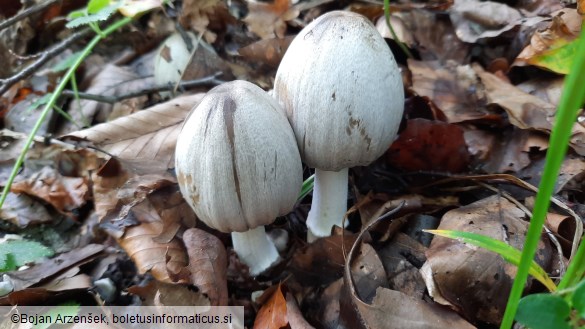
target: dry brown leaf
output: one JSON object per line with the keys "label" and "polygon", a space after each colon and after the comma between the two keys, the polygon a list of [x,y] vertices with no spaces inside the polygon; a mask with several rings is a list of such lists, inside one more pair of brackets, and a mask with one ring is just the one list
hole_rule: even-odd
{"label": "dry brown leaf", "polygon": [[0,218],[3,220],[7,220],[19,227],[25,227],[32,224],[37,224],[49,222],[53,219],[44,206],[38,201],[24,194],[9,193],[0,211]]}
{"label": "dry brown leaf", "polygon": [[[352,247],[345,261],[344,281],[345,285],[340,298],[340,321],[345,328],[365,329],[374,328],[388,328],[392,329],[413,328],[474,328],[455,313],[443,308],[427,303],[420,299],[379,286],[372,294],[373,300],[369,303],[361,299],[358,294],[353,271],[353,265],[350,267],[354,260],[356,248],[361,248],[364,244],[358,240]],[[377,277],[382,266],[378,258],[378,266],[367,266],[363,262],[358,268],[364,271],[363,275]],[[381,279],[376,280],[385,280],[385,276]]]}
{"label": "dry brown leaf", "polygon": [[378,251],[380,258],[388,276],[388,288],[404,293],[412,297],[423,297],[426,290],[426,287],[418,268],[414,265],[420,267],[426,259],[424,254],[426,249],[418,242],[402,232],[398,232],[387,245]]}
{"label": "dry brown leaf", "polygon": [[286,27],[286,21],[292,20],[298,16],[299,12],[298,10],[291,6],[290,0],[275,0],[271,3],[263,3],[252,0],[248,0],[248,8],[249,12],[243,21],[247,24],[250,31],[251,31],[263,39],[267,39],[276,37],[281,38],[285,37]]}
{"label": "dry brown leaf", "polygon": [[[427,261],[421,270],[430,294],[436,301],[451,304],[469,319],[498,325],[503,315],[516,270],[515,266],[504,261],[502,257],[493,252],[451,239],[435,236],[427,252]],[[440,230],[456,230],[480,234],[505,241],[517,249],[522,249],[528,224],[525,220],[527,215],[515,205],[506,199],[495,195],[448,212],[444,215],[438,228]],[[551,266],[552,252],[547,243],[541,241],[536,259],[545,270]]]}
{"label": "dry brown leaf", "polygon": [[186,286],[182,285],[165,283],[154,280],[143,286],[132,286],[127,289],[129,293],[139,296],[142,301],[142,306],[156,306],[160,305],[165,306],[209,306],[210,304],[208,299],[200,293],[193,290]]}
{"label": "dry brown leaf", "polygon": [[530,44],[524,48],[520,54],[516,58],[513,65],[520,66],[531,64],[538,66],[538,62],[534,59],[539,55],[572,41],[576,39],[579,34],[582,21],[581,15],[574,9],[566,8],[551,14],[553,18],[548,28],[541,31],[536,31],[532,36],[530,40]]}
{"label": "dry brown leaf", "polygon": [[294,36],[287,36],[283,38],[275,38],[260,40],[244,47],[240,48],[237,52],[247,60],[262,63],[274,68],[277,68],[288,47],[294,38]]}
{"label": "dry brown leaf", "polygon": [[[287,303],[284,294],[282,290],[283,288],[281,284],[278,284],[270,296],[262,306],[258,312],[254,324],[253,329],[279,329],[286,326],[288,324],[287,313]],[[264,293],[270,293],[269,291]]]}
{"label": "dry brown leaf", "polygon": [[182,10],[178,19],[182,26],[189,28],[199,34],[203,34],[204,39],[209,43],[213,43],[216,39],[217,35],[209,29],[210,25],[217,24],[226,24],[235,20],[229,13],[226,5],[224,1],[216,0],[184,0],[182,6]]}
{"label": "dry brown leaf", "polygon": [[376,288],[381,287],[388,288],[388,283],[384,267],[377,253],[371,245],[366,243],[360,243],[360,248],[351,264],[351,271],[357,295],[363,302],[370,303],[376,295]]}
{"label": "dry brown leaf", "polygon": [[302,284],[312,285],[327,284],[336,280],[342,276],[345,259],[342,252],[342,243],[345,243],[346,250],[355,242],[356,235],[345,234],[345,236],[337,235],[319,239],[303,248],[297,250],[293,256],[290,268],[291,271]]}
{"label": "dry brown leaf", "polygon": [[[177,273],[188,264],[187,256],[183,246],[176,238],[167,243],[159,243],[155,242],[155,238],[159,236],[163,231],[163,225],[162,221],[157,221],[153,222],[142,222],[140,225],[127,228],[123,237],[117,241],[120,245],[133,260],[140,274],[149,272],[158,280],[163,282],[172,283],[169,273]],[[150,215],[154,217],[157,215],[155,210],[151,209],[147,203],[143,202],[133,208],[133,213],[139,220],[143,220]]]}
{"label": "dry brown leaf", "polygon": [[[85,91],[86,93],[105,96],[117,96],[151,87],[155,84],[153,78],[145,78],[141,79],[138,75],[126,68],[117,66],[112,64],[107,64],[92,80],[90,85]],[[72,101],[68,112],[75,122],[84,126],[88,126],[94,123],[101,123],[107,120],[114,108],[114,105],[106,103],[88,100]],[[118,103],[117,106],[127,106],[135,110],[141,108],[147,99],[146,95],[141,97],[124,100]],[[72,126],[64,129],[72,132]]]}
{"label": "dry brown leaf", "polygon": [[474,43],[483,38],[491,38],[496,37],[520,24],[535,24],[535,22],[544,20],[544,18],[537,17],[529,19],[523,18],[519,11],[505,4],[491,1],[465,0],[455,0],[454,4],[451,8],[449,13],[451,20],[456,28],[457,35],[463,42]]}
{"label": "dry brown leaf", "polygon": [[189,256],[189,267],[191,274],[191,279],[192,283],[199,288],[201,292],[208,296],[212,306],[227,306],[228,300],[227,277],[227,254],[222,242],[215,236],[205,231],[195,228],[191,228],[184,232],[183,236],[183,240]]}
{"label": "dry brown leaf", "polygon": [[38,172],[32,174],[27,178],[16,181],[12,184],[11,191],[14,193],[22,193],[39,198],[47,202],[60,212],[73,218],[75,218],[73,211],[81,207],[86,203],[88,195],[88,188],[87,183],[84,178],[68,177],[62,176],[59,172],[49,167],[45,167]]}
{"label": "dry brown leaf", "polygon": [[20,271],[15,271],[6,273],[13,285],[15,292],[34,285],[53,279],[53,276],[73,266],[78,266],[87,263],[100,255],[105,248],[103,245],[91,244],[84,247],[65,253],[59,255],[42,263],[33,266],[27,269]]}
{"label": "dry brown leaf", "polygon": [[[532,129],[548,133],[550,133],[556,110],[555,106],[535,96],[525,93],[520,89],[490,73],[485,71],[478,65],[473,65],[473,67],[484,86],[488,103],[497,104],[506,110],[510,123],[522,129]],[[572,134],[570,141],[571,147],[580,155],[585,155],[585,127],[578,123],[574,123]]]}
{"label": "dry brown leaf", "polygon": [[179,97],[118,119],[67,135],[64,139],[78,139],[85,140],[115,156],[126,159],[156,160],[165,164],[170,168],[174,166],[174,153],[177,137],[185,118],[193,107],[198,105],[204,94],[196,94]]}
{"label": "dry brown leaf", "polygon": [[365,324],[364,328],[371,329],[377,328],[394,329],[442,329],[446,328],[457,329],[471,329],[475,327],[457,315],[457,314],[439,306],[428,303],[423,300],[409,296],[401,292],[379,287],[376,292],[376,296],[371,304],[360,303],[356,303],[357,308]]}
{"label": "dry brown leaf", "polygon": [[300,310],[294,297],[291,293],[286,293],[286,305],[287,317],[291,329],[316,329],[308,323],[303,316]]}
{"label": "dry brown leaf", "polygon": [[413,89],[418,95],[426,96],[432,100],[446,116],[449,123],[487,119],[494,115],[483,106],[485,96],[482,93],[476,74],[469,65],[460,66],[451,60],[444,65],[437,61],[418,61],[409,59],[408,64],[409,68],[412,73]]}

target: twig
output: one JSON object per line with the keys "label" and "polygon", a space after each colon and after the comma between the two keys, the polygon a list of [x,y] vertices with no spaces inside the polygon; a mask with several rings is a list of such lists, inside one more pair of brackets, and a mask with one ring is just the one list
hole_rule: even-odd
{"label": "twig", "polygon": [[[81,99],[91,100],[99,102],[112,104],[127,99],[162,91],[169,91],[174,89],[174,86],[156,86],[153,87],[131,92],[126,94],[115,96],[107,96],[80,92],[76,93],[72,90],[64,90],[60,96],[70,98],[74,97],[78,97]],[[223,73],[219,72],[213,75],[199,79],[184,81],[181,82],[178,87],[180,90],[184,90],[196,87],[215,86],[227,82],[216,78]]]}
{"label": "twig", "polygon": [[20,13],[4,21],[0,22],[0,31],[14,24],[19,21],[32,15],[38,12],[42,11],[49,6],[61,0],[48,0],[44,2],[26,9]]}
{"label": "twig", "polygon": [[87,28],[73,34],[64,40],[45,51],[40,54],[39,58],[16,74],[6,79],[0,79],[0,95],[4,94],[8,89],[18,82],[30,76],[51,59],[70,47],[74,43],[92,33],[91,29]]}

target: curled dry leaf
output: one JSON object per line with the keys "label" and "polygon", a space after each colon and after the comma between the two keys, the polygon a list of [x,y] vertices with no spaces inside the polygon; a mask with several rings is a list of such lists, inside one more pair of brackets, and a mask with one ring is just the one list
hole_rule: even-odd
{"label": "curled dry leaf", "polygon": [[[537,97],[524,92],[520,89],[490,73],[485,71],[478,65],[473,65],[473,68],[484,85],[487,99],[489,103],[500,105],[507,112],[510,123],[522,129],[532,129],[548,133],[550,133],[556,110],[555,106]],[[580,155],[585,155],[585,127],[579,123],[575,123],[573,129],[570,141],[571,147]]]}
{"label": "curled dry leaf", "polygon": [[213,235],[200,229],[192,228],[184,232],[183,239],[189,258],[189,267],[191,274],[191,282],[200,289],[203,294],[207,295],[210,300],[212,306],[227,306],[228,299],[227,278],[227,254],[225,248],[220,240]]}
{"label": "curled dry leaf", "polygon": [[351,269],[351,273],[355,286],[356,294],[359,298],[361,300],[367,303],[372,301],[376,294],[376,288],[381,287],[388,288],[388,283],[384,267],[376,251],[370,244],[364,243],[360,243],[359,251],[356,254],[354,261],[350,263]]}
{"label": "curled dry leaf", "polygon": [[470,159],[462,128],[456,125],[437,121],[431,121],[423,119],[413,119],[407,121],[406,127],[400,134],[397,140],[394,142],[386,153],[386,158],[389,163],[396,167],[410,171],[443,171],[455,173],[461,172],[467,169]]}
{"label": "curled dry leaf", "polygon": [[66,135],[65,139],[85,140],[115,156],[126,159],[156,160],[166,164],[169,168],[174,167],[174,153],[177,137],[183,121],[191,109],[198,105],[204,94],[196,94],[178,97],[174,99],[121,118],[83,130]]}
{"label": "curled dry leaf", "polygon": [[[344,281],[345,285],[340,300],[340,322],[347,328],[388,328],[392,329],[407,328],[475,328],[455,313],[406,294],[379,286],[372,295],[373,299],[370,304],[358,297],[357,288],[354,284],[353,262],[356,249],[362,247],[363,243],[358,238],[352,247],[345,262]],[[364,277],[370,276],[377,277],[376,273],[383,267],[379,259],[377,259],[378,266],[367,266],[363,264],[359,267]]]}
{"label": "curled dry leaf", "polygon": [[272,3],[266,3],[249,0],[248,3],[248,8],[249,12],[243,21],[248,25],[249,30],[264,39],[272,38],[274,37],[283,38],[286,31],[286,21],[292,20],[298,16],[299,12],[298,10],[291,6],[290,0],[276,0]]}
{"label": "curled dry leaf", "polygon": [[10,192],[7,197],[0,211],[0,218],[11,222],[15,225],[22,228],[32,224],[37,224],[49,222],[53,219],[46,209],[41,203],[25,194],[16,194]]}
{"label": "curled dry leaf", "polygon": [[59,172],[49,167],[44,167],[38,172],[32,174],[27,178],[16,181],[12,184],[11,191],[14,193],[25,193],[28,195],[36,197],[45,201],[52,205],[55,209],[64,214],[71,217],[76,217],[72,211],[81,207],[86,203],[88,195],[88,189],[87,182],[82,178],[62,176]]}
{"label": "curled dry leaf", "polygon": [[[505,262],[498,254],[448,238],[435,237],[427,252],[427,261],[421,270],[430,294],[438,302],[449,304],[461,312],[469,319],[498,325],[503,315],[517,266]],[[522,249],[528,224],[525,220],[526,214],[510,201],[498,196],[492,196],[462,207],[449,211],[444,215],[438,228],[440,230],[455,230],[476,233],[505,241],[517,249]],[[545,269],[550,267],[552,253],[547,243],[541,242],[535,260]]]}

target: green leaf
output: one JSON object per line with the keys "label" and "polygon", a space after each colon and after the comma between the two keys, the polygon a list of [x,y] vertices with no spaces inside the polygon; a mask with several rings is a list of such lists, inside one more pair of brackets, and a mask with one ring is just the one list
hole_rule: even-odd
{"label": "green leaf", "polygon": [[37,260],[43,257],[49,257],[54,254],[52,250],[35,241],[21,240],[9,240],[0,244],[0,259],[4,259],[4,266],[0,268],[0,272],[10,271],[15,269],[18,267]]}
{"label": "green leaf", "polygon": [[110,4],[110,0],[90,0],[87,6],[87,12],[90,14],[95,14],[105,8]]}
{"label": "green leaf", "polygon": [[37,99],[29,106],[29,110],[31,111],[36,109],[40,106],[47,104],[52,96],[52,93],[48,93]]}
{"label": "green leaf", "polygon": [[78,59],[82,54],[82,51],[78,51],[70,55],[55,65],[52,69],[53,72],[59,72],[64,71],[70,68]]}
{"label": "green leaf", "polygon": [[570,329],[568,322],[570,312],[570,308],[567,302],[560,296],[546,293],[529,295],[521,299],[518,305],[518,310],[515,319],[519,322],[531,329]]}
{"label": "green leaf", "polygon": [[573,307],[577,310],[580,316],[580,317],[585,319],[585,280],[582,280],[577,286],[572,296],[572,303]]}
{"label": "green leaf", "polygon": [[67,23],[66,26],[68,28],[73,28],[88,24],[107,20],[120,6],[119,2],[118,4],[111,5],[103,8],[99,11],[95,13],[91,14],[86,14],[83,16],[77,17]]}
{"label": "green leaf", "polygon": [[[460,240],[465,243],[468,243],[473,245],[496,253],[503,257],[504,260],[517,266],[520,262],[521,252],[508,244],[500,240],[482,235],[468,232],[445,230],[423,230],[423,231],[437,235],[453,239]],[[556,286],[545,271],[533,260],[531,266],[529,269],[529,274],[531,275],[551,291],[556,291]]]}
{"label": "green leaf", "polygon": [[577,54],[577,40],[575,40],[561,45],[557,47],[543,52],[535,56],[528,61],[531,64],[542,67],[557,73],[565,74],[569,73]]}

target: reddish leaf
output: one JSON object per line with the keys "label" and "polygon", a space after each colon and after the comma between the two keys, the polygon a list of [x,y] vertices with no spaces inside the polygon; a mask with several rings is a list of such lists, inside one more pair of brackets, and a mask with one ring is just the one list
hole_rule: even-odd
{"label": "reddish leaf", "polygon": [[400,168],[411,171],[423,170],[430,171],[444,171],[456,173],[466,170],[469,162],[469,155],[463,134],[463,130],[458,126],[441,122],[421,119],[407,120],[407,126],[401,133],[399,137],[391,146],[386,155],[387,161],[393,165]]}

